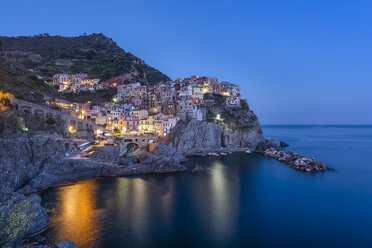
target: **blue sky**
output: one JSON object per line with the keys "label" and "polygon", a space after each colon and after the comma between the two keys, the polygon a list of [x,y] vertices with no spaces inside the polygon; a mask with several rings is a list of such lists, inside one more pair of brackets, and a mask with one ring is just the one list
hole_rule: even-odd
{"label": "blue sky", "polygon": [[200,75],[212,76],[239,84],[243,94],[263,124],[372,124],[372,1],[283,0],[207,1],[179,1],[169,0],[147,1],[143,0],[127,1],[83,1],[3,0],[0,18],[0,35],[12,36],[45,33],[72,36],[77,36],[84,33],[102,33],[112,38],[126,51],[134,54],[172,78]]}

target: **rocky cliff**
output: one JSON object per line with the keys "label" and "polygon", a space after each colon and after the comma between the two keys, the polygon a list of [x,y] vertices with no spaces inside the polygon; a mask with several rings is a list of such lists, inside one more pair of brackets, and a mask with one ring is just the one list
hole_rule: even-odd
{"label": "rocky cliff", "polygon": [[192,120],[180,121],[172,131],[170,135],[164,140],[165,143],[175,147],[182,151],[197,151],[218,149],[222,147],[227,149],[242,148],[255,149],[264,139],[260,123],[256,115],[249,108],[244,100],[241,107],[229,107],[224,104],[224,97],[217,95],[205,95],[207,99],[214,99],[211,103],[201,106],[206,114],[202,121]]}
{"label": "rocky cliff", "polygon": [[264,139],[260,126],[258,125],[248,129],[240,130],[235,130],[216,123],[203,121],[192,120],[186,123],[180,123],[178,127],[174,131],[167,143],[170,145],[175,147],[181,151],[189,150],[193,150],[197,151],[218,149],[222,147],[227,149],[236,148],[248,148],[255,149]]}
{"label": "rocky cliff", "polygon": [[93,78],[108,79],[115,76],[122,75],[126,75],[136,80],[145,84],[154,84],[161,81],[166,81],[170,79],[159,71],[148,65],[142,60],[130,53],[126,52],[122,49],[111,39],[102,34],[83,35],[75,37],[50,36],[46,34],[44,35],[30,36],[8,37],[0,36],[1,47],[10,57],[14,58],[28,68],[33,70],[36,74],[41,76],[46,80],[50,80],[54,74],[63,72],[80,73],[86,73]]}
{"label": "rocky cliff", "polygon": [[48,187],[101,176],[111,176],[130,175],[144,173],[165,173],[183,171],[187,169],[180,163],[186,158],[174,148],[170,148],[164,145],[156,146],[153,152],[149,152],[142,150],[136,152],[136,157],[119,157],[119,147],[102,147],[96,148],[94,153],[89,153],[89,156],[68,159],[64,157],[63,145],[57,141],[60,136],[56,134],[49,134],[42,132],[31,135],[25,132],[14,132],[0,138],[0,247],[20,247],[26,241],[40,241],[39,235],[48,228],[48,216],[45,210],[40,205],[41,199],[37,192]]}

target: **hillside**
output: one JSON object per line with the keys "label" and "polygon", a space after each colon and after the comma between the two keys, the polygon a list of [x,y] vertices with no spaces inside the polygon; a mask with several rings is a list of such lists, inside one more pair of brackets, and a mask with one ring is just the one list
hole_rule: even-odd
{"label": "hillside", "polygon": [[33,102],[43,102],[44,95],[67,100],[73,102],[78,102],[83,103],[90,101],[94,104],[110,101],[116,93],[116,88],[110,88],[96,91],[95,93],[85,92],[80,92],[76,94],[69,93],[65,94],[58,92],[56,87],[52,87],[43,80],[38,78],[36,75],[21,64],[12,59],[0,55],[0,91],[12,93],[17,98]]}
{"label": "hillside", "polygon": [[17,98],[35,102],[42,101],[43,95],[47,95],[51,97],[60,97],[60,94],[58,93],[56,88],[50,86],[43,81],[45,80],[40,80],[35,74],[28,70],[22,65],[4,57],[0,56],[0,90],[5,92],[9,92],[13,94]]}
{"label": "hillside", "polygon": [[105,80],[118,75],[128,75],[134,79],[144,84],[150,85],[162,81],[166,81],[170,78],[159,71],[148,65],[143,61],[132,54],[126,52],[122,49],[111,39],[102,34],[92,34],[75,37],[49,36],[48,35],[9,37],[0,36],[0,43],[2,43],[2,49],[7,52],[9,56],[14,57],[18,62],[23,64],[26,68],[31,69],[45,80],[50,81],[52,76],[57,73],[65,72],[76,73],[86,73],[92,78],[98,78]]}

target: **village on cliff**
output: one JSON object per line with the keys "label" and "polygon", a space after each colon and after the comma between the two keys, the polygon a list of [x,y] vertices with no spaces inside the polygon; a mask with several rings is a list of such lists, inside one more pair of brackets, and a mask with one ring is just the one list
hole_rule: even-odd
{"label": "village on cliff", "polygon": [[[181,78],[174,81],[165,82],[161,82],[151,86],[142,85],[138,82],[134,82],[129,77],[123,76],[115,77],[101,83],[99,79],[88,79],[86,74],[57,74],[53,76],[53,85],[58,87],[60,92],[65,93],[76,93],[84,91],[94,92],[101,89],[113,88],[117,88],[117,95],[112,98],[111,101],[94,105],[89,101],[85,103],[75,103],[60,99],[50,98],[46,101],[48,105],[66,110],[76,118],[91,122],[97,126],[102,126],[102,129],[95,129],[95,136],[106,135],[145,135],[157,137],[162,137],[167,136],[179,120],[193,119],[199,121],[205,120],[206,114],[206,107],[214,103],[212,99],[208,99],[204,96],[209,93],[221,95],[227,107],[241,107],[241,101],[240,90],[238,85],[227,82],[220,82],[217,78],[193,76],[189,78]],[[68,130],[72,133],[80,127],[74,126],[70,126]]]}

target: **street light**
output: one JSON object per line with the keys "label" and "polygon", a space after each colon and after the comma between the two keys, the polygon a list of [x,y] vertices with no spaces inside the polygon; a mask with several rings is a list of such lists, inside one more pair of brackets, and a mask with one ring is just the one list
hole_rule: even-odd
{"label": "street light", "polygon": [[70,125],[68,129],[68,130],[71,134],[76,133],[76,131],[78,130],[74,129],[74,127]]}

